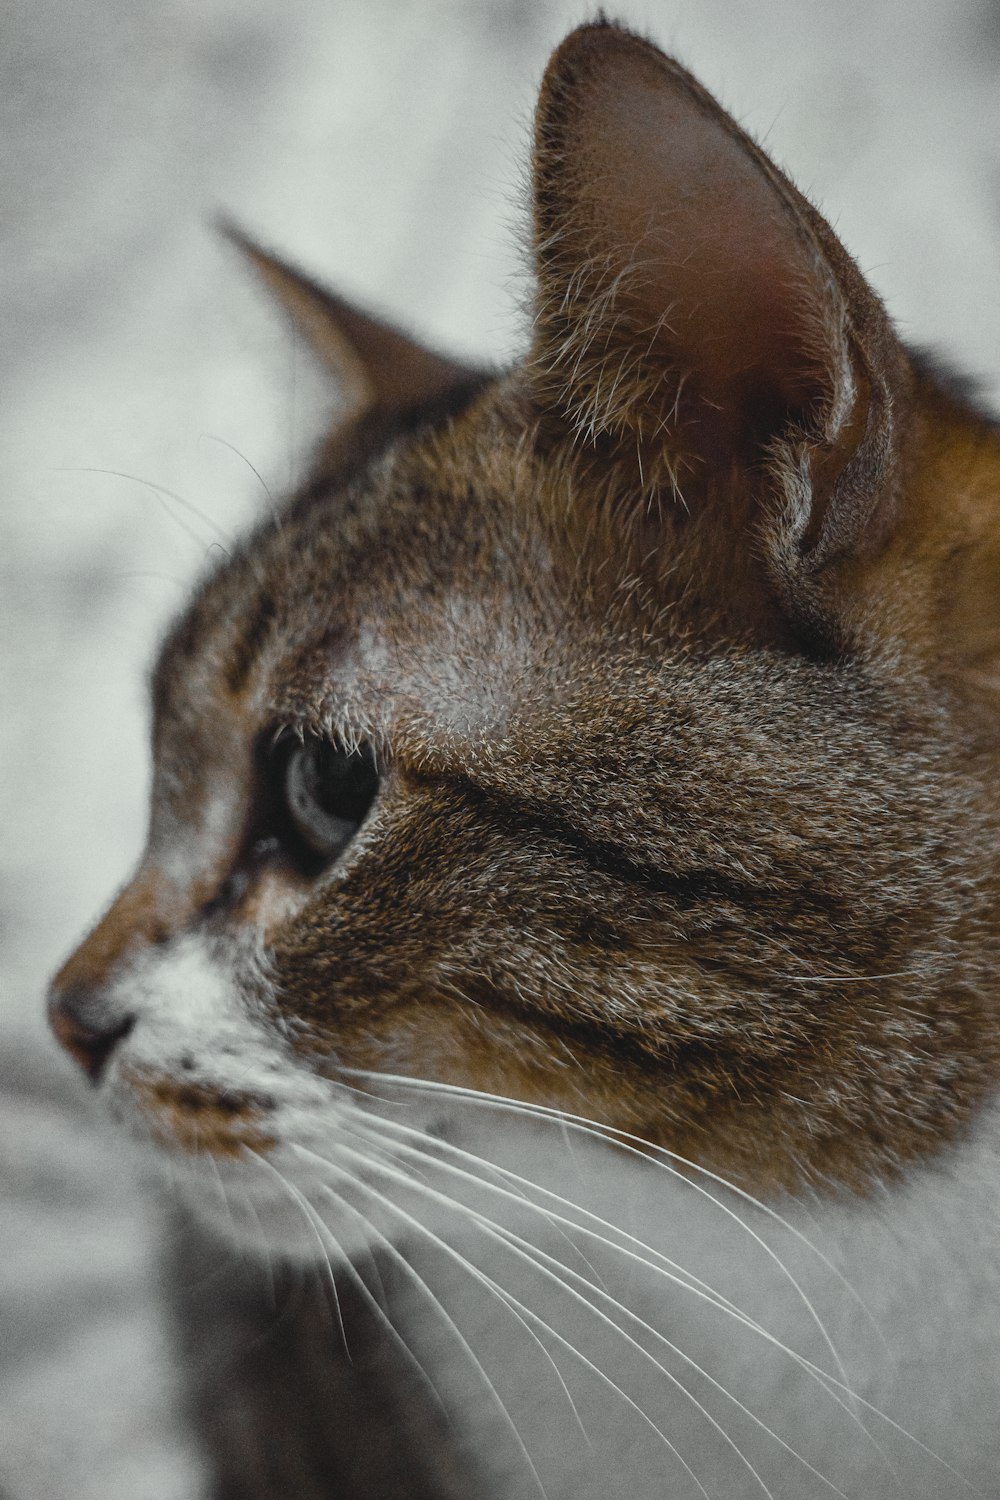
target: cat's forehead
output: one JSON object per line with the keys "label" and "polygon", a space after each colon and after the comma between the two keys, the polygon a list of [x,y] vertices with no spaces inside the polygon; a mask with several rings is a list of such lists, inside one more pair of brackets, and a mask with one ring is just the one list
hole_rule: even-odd
{"label": "cat's forehead", "polygon": [[158,718],[186,717],[211,703],[282,722],[310,722],[377,734],[381,717],[430,717],[457,731],[501,714],[517,679],[544,636],[561,635],[565,603],[556,597],[550,543],[532,515],[531,494],[542,481],[537,458],[499,414],[501,403],[492,393],[458,418],[395,436],[361,466],[319,475],[284,512],[268,519],[207,584],[165,643],[153,684]]}

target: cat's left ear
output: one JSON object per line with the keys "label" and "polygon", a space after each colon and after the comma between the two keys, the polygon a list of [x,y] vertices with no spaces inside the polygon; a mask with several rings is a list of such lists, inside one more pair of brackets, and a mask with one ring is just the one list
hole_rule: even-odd
{"label": "cat's left ear", "polygon": [[333,373],[347,408],[346,422],[377,412],[389,416],[423,407],[478,378],[474,370],[428,349],[392,325],[364,311],[316,283],[262,247],[232,225],[223,222],[221,230],[247,258],[316,353]]}
{"label": "cat's left ear", "polygon": [[893,463],[908,365],[882,306],[826,222],[694,78],[650,43],[602,21],[571,33],[549,63],[536,116],[534,187],[535,254],[538,289],[532,371],[540,402],[620,472],[617,496],[630,493],[644,516],[655,493],[679,492],[691,509],[713,505],[721,494],[748,496],[749,520],[771,526],[770,542],[800,574],[878,545],[891,520]]}

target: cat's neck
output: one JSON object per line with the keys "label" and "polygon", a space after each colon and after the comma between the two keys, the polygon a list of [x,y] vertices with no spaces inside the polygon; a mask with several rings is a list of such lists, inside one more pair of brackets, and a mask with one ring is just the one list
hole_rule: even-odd
{"label": "cat's neck", "polygon": [[398,1277],[395,1313],[408,1341],[478,1455],[491,1454],[487,1493],[512,1498],[539,1492],[532,1465],[546,1494],[584,1500],[620,1493],[653,1500],[670,1479],[680,1494],[744,1497],[796,1477],[796,1497],[829,1495],[831,1483],[853,1500],[891,1494],[939,1500],[968,1493],[966,1482],[991,1484],[1000,1448],[995,1428],[997,1338],[996,1187],[1000,1162],[1000,1109],[984,1113],[974,1134],[935,1165],[865,1201],[796,1201],[758,1208],[707,1179],[682,1181],[646,1163],[612,1154],[587,1166],[590,1208],[629,1233],[613,1253],[592,1233],[521,1224],[522,1243],[502,1242],[480,1224],[444,1248],[413,1242],[406,1251],[414,1272]]}

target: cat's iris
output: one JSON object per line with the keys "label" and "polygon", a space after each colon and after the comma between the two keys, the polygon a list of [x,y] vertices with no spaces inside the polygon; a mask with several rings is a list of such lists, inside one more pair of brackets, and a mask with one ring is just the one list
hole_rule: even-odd
{"label": "cat's iris", "polygon": [[367,746],[349,749],[333,741],[309,738],[294,743],[283,758],[283,800],[291,829],[313,857],[325,865],[337,858],[352,840],[371,808],[379,787],[379,776],[373,751]]}

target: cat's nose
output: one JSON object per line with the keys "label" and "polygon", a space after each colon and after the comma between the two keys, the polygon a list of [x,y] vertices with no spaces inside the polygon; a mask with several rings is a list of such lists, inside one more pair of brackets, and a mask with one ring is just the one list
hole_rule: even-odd
{"label": "cat's nose", "polygon": [[49,1021],[58,1040],[96,1085],[114,1049],[133,1029],[135,1016],[111,1013],[104,997],[80,985],[64,989],[54,983],[49,992],[48,1007]]}
{"label": "cat's nose", "polygon": [[158,910],[162,880],[154,867],[141,866],[134,879],[119,895],[91,933],[63,965],[51,983],[48,995],[49,1022],[58,1040],[96,1084],[116,1045],[132,1030],[135,1018],[111,997],[112,980],[127,955],[136,956],[142,949],[158,941],[163,931]]}

